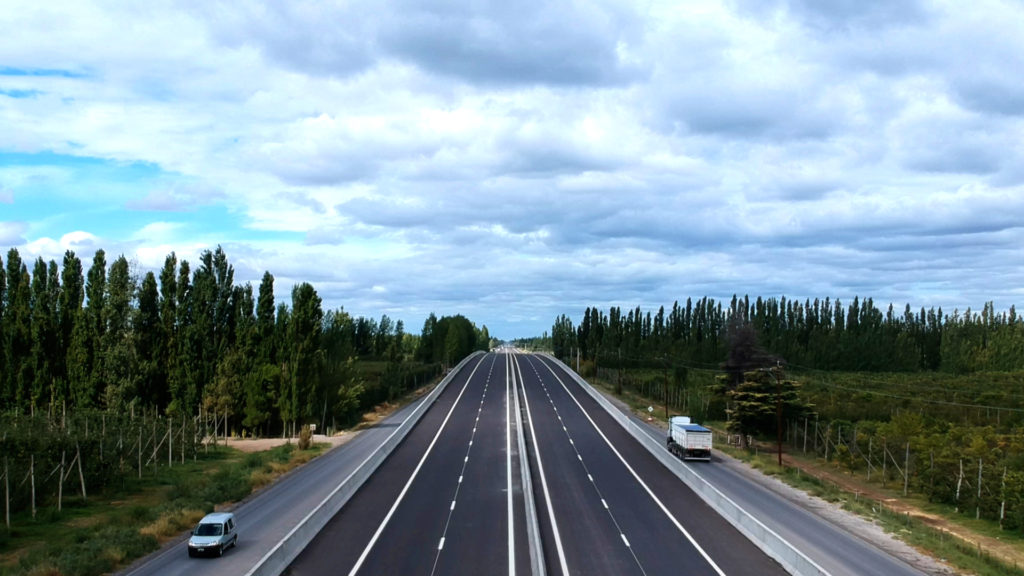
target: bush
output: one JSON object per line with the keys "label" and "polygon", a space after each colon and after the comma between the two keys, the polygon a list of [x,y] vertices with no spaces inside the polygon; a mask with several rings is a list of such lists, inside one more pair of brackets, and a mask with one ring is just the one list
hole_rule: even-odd
{"label": "bush", "polygon": [[312,433],[311,429],[309,425],[304,425],[300,432],[298,443],[298,448],[301,450],[307,450],[311,447],[312,443]]}

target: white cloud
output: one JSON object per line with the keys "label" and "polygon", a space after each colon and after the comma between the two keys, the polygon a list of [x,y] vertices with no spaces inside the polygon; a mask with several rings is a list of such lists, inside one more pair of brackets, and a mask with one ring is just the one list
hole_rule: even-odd
{"label": "white cloud", "polygon": [[[1014,72],[1022,66],[1024,7],[1011,1],[983,0],[966,13],[958,3],[769,1],[536,3],[527,6],[496,2],[157,2],[141,7],[93,2],[19,5],[0,13],[6,41],[0,45],[0,154],[19,153],[21,160],[0,163],[0,242],[59,259],[65,249],[132,253],[141,266],[158,268],[169,251],[193,261],[202,250],[224,244],[241,281],[255,281],[270,269],[286,294],[291,282],[313,280],[329,305],[368,315],[403,314],[411,330],[430,312],[462,313],[513,335],[539,333],[559,313],[579,314],[586,304],[669,304],[678,297],[744,293],[804,297],[860,295],[954,306],[993,300],[1007,307],[1018,293],[1020,229],[1012,217],[1024,208],[1024,84]],[[98,160],[100,166],[85,183],[78,168],[58,162],[63,155]],[[89,205],[75,218],[57,210],[71,199]],[[37,152],[54,157],[48,163],[23,160]],[[210,214],[226,214],[231,223],[211,224]]]}

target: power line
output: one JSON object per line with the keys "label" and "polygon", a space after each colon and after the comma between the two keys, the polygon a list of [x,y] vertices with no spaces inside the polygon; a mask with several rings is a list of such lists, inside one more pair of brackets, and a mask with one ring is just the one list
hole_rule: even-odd
{"label": "power line", "polygon": [[1024,409],[996,406],[972,404],[950,401],[934,400],[918,397],[910,397],[889,393],[866,389],[854,388],[832,383],[828,383],[819,380],[812,383],[829,388],[834,388],[852,392],[857,392],[887,397],[924,403],[957,407],[983,409],[1024,413]]}

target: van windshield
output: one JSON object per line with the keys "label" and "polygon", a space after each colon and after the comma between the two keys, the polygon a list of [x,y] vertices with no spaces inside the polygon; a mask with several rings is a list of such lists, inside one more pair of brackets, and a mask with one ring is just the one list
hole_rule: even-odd
{"label": "van windshield", "polygon": [[223,533],[223,528],[222,524],[217,524],[208,523],[204,524],[199,524],[195,531],[195,535],[200,536],[219,536]]}

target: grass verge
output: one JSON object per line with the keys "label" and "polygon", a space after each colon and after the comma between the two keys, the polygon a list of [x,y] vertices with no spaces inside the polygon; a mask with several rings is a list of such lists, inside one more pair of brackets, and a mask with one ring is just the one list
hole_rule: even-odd
{"label": "grass verge", "polygon": [[180,537],[206,513],[226,508],[287,471],[308,461],[325,450],[328,444],[316,444],[310,450],[300,451],[290,443],[263,452],[245,453],[229,448],[220,447],[202,454],[194,461],[143,472],[142,478],[132,478],[84,501],[81,497],[66,498],[61,512],[52,507],[40,507],[34,519],[30,514],[11,515],[11,530],[0,529],[0,576],[98,576],[124,567],[170,540]]}
{"label": "grass verge", "polygon": [[830,482],[825,482],[815,476],[803,472],[798,468],[787,466],[780,468],[773,454],[755,452],[730,446],[718,445],[718,450],[745,462],[763,473],[774,476],[791,486],[832,503],[873,522],[889,533],[912,546],[947,563],[961,573],[982,576],[1024,576],[1024,569],[1006,563],[982,549],[925,524],[907,514],[898,513],[880,502],[861,498],[858,494],[843,490]]}

